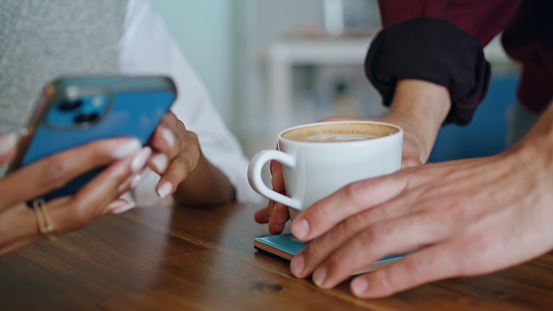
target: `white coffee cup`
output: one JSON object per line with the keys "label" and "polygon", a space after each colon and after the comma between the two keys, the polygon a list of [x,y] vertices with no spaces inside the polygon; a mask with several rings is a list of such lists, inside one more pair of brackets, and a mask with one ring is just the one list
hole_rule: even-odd
{"label": "white coffee cup", "polygon": [[[290,128],[278,133],[278,150],[262,150],[251,159],[248,170],[248,177],[250,184],[254,190],[269,199],[283,204],[296,210],[290,210],[292,219],[297,211],[305,208],[352,182],[393,173],[401,168],[403,130],[399,126],[382,122],[368,121],[335,121],[308,124]],[[268,188],[262,179],[262,169],[265,164],[273,160],[282,163],[284,179],[287,196]]]}

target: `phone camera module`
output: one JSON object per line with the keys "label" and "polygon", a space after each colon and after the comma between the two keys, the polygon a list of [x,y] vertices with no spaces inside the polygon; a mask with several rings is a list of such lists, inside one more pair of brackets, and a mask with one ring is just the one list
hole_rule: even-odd
{"label": "phone camera module", "polygon": [[97,120],[100,116],[98,113],[94,112],[92,113],[84,113],[79,115],[75,117],[75,122],[78,123],[91,123]]}
{"label": "phone camera module", "polygon": [[83,104],[82,100],[65,100],[67,101],[62,101],[58,106],[58,110],[65,112],[67,112],[75,110],[81,107]]}

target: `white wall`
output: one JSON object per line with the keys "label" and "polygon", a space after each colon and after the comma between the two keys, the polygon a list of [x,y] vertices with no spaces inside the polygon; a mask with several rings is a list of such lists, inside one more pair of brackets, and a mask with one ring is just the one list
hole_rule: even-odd
{"label": "white wall", "polygon": [[230,127],[234,122],[234,113],[232,107],[233,94],[232,77],[233,50],[232,35],[232,1],[226,0],[151,0],[154,7],[164,18],[170,30],[190,62],[206,86],[212,98],[214,104]]}
{"label": "white wall", "polygon": [[[297,30],[321,26],[323,11],[323,0],[150,0],[154,6],[165,19],[170,30],[209,91],[215,106],[222,115],[231,131],[236,135],[242,144],[246,155],[250,156],[258,150],[274,146],[275,139],[268,129],[270,118],[268,104],[266,63],[262,54],[272,42],[281,40]],[[344,0],[350,5],[361,5],[355,12],[363,13],[361,21],[377,24],[376,0]]]}

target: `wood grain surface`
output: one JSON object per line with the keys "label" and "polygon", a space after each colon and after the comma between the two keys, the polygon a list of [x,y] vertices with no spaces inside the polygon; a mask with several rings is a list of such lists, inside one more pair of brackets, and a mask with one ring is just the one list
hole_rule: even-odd
{"label": "wood grain surface", "polygon": [[485,276],[448,280],[421,286],[385,299],[363,300],[353,297],[348,290],[349,280],[331,290],[318,289],[310,280],[300,280],[291,275],[288,264],[256,252],[253,247],[254,238],[268,234],[266,227],[253,222],[253,214],[258,207],[233,204],[209,208],[161,207],[134,209],[122,215],[111,215],[95,220],[89,227],[59,238],[56,242],[44,241],[0,258],[0,310],[280,310],[553,310],[553,254],[547,254],[526,264]]}

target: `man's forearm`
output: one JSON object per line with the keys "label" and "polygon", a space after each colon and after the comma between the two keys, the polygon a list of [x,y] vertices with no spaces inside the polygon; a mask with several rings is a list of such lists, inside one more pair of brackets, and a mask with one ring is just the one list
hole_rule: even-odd
{"label": "man's forearm", "polygon": [[508,150],[507,153],[513,152],[523,156],[522,160],[528,157],[530,163],[537,163],[544,162],[545,167],[549,167],[553,168],[553,101],[551,101],[548,107],[536,123],[524,138]]}

